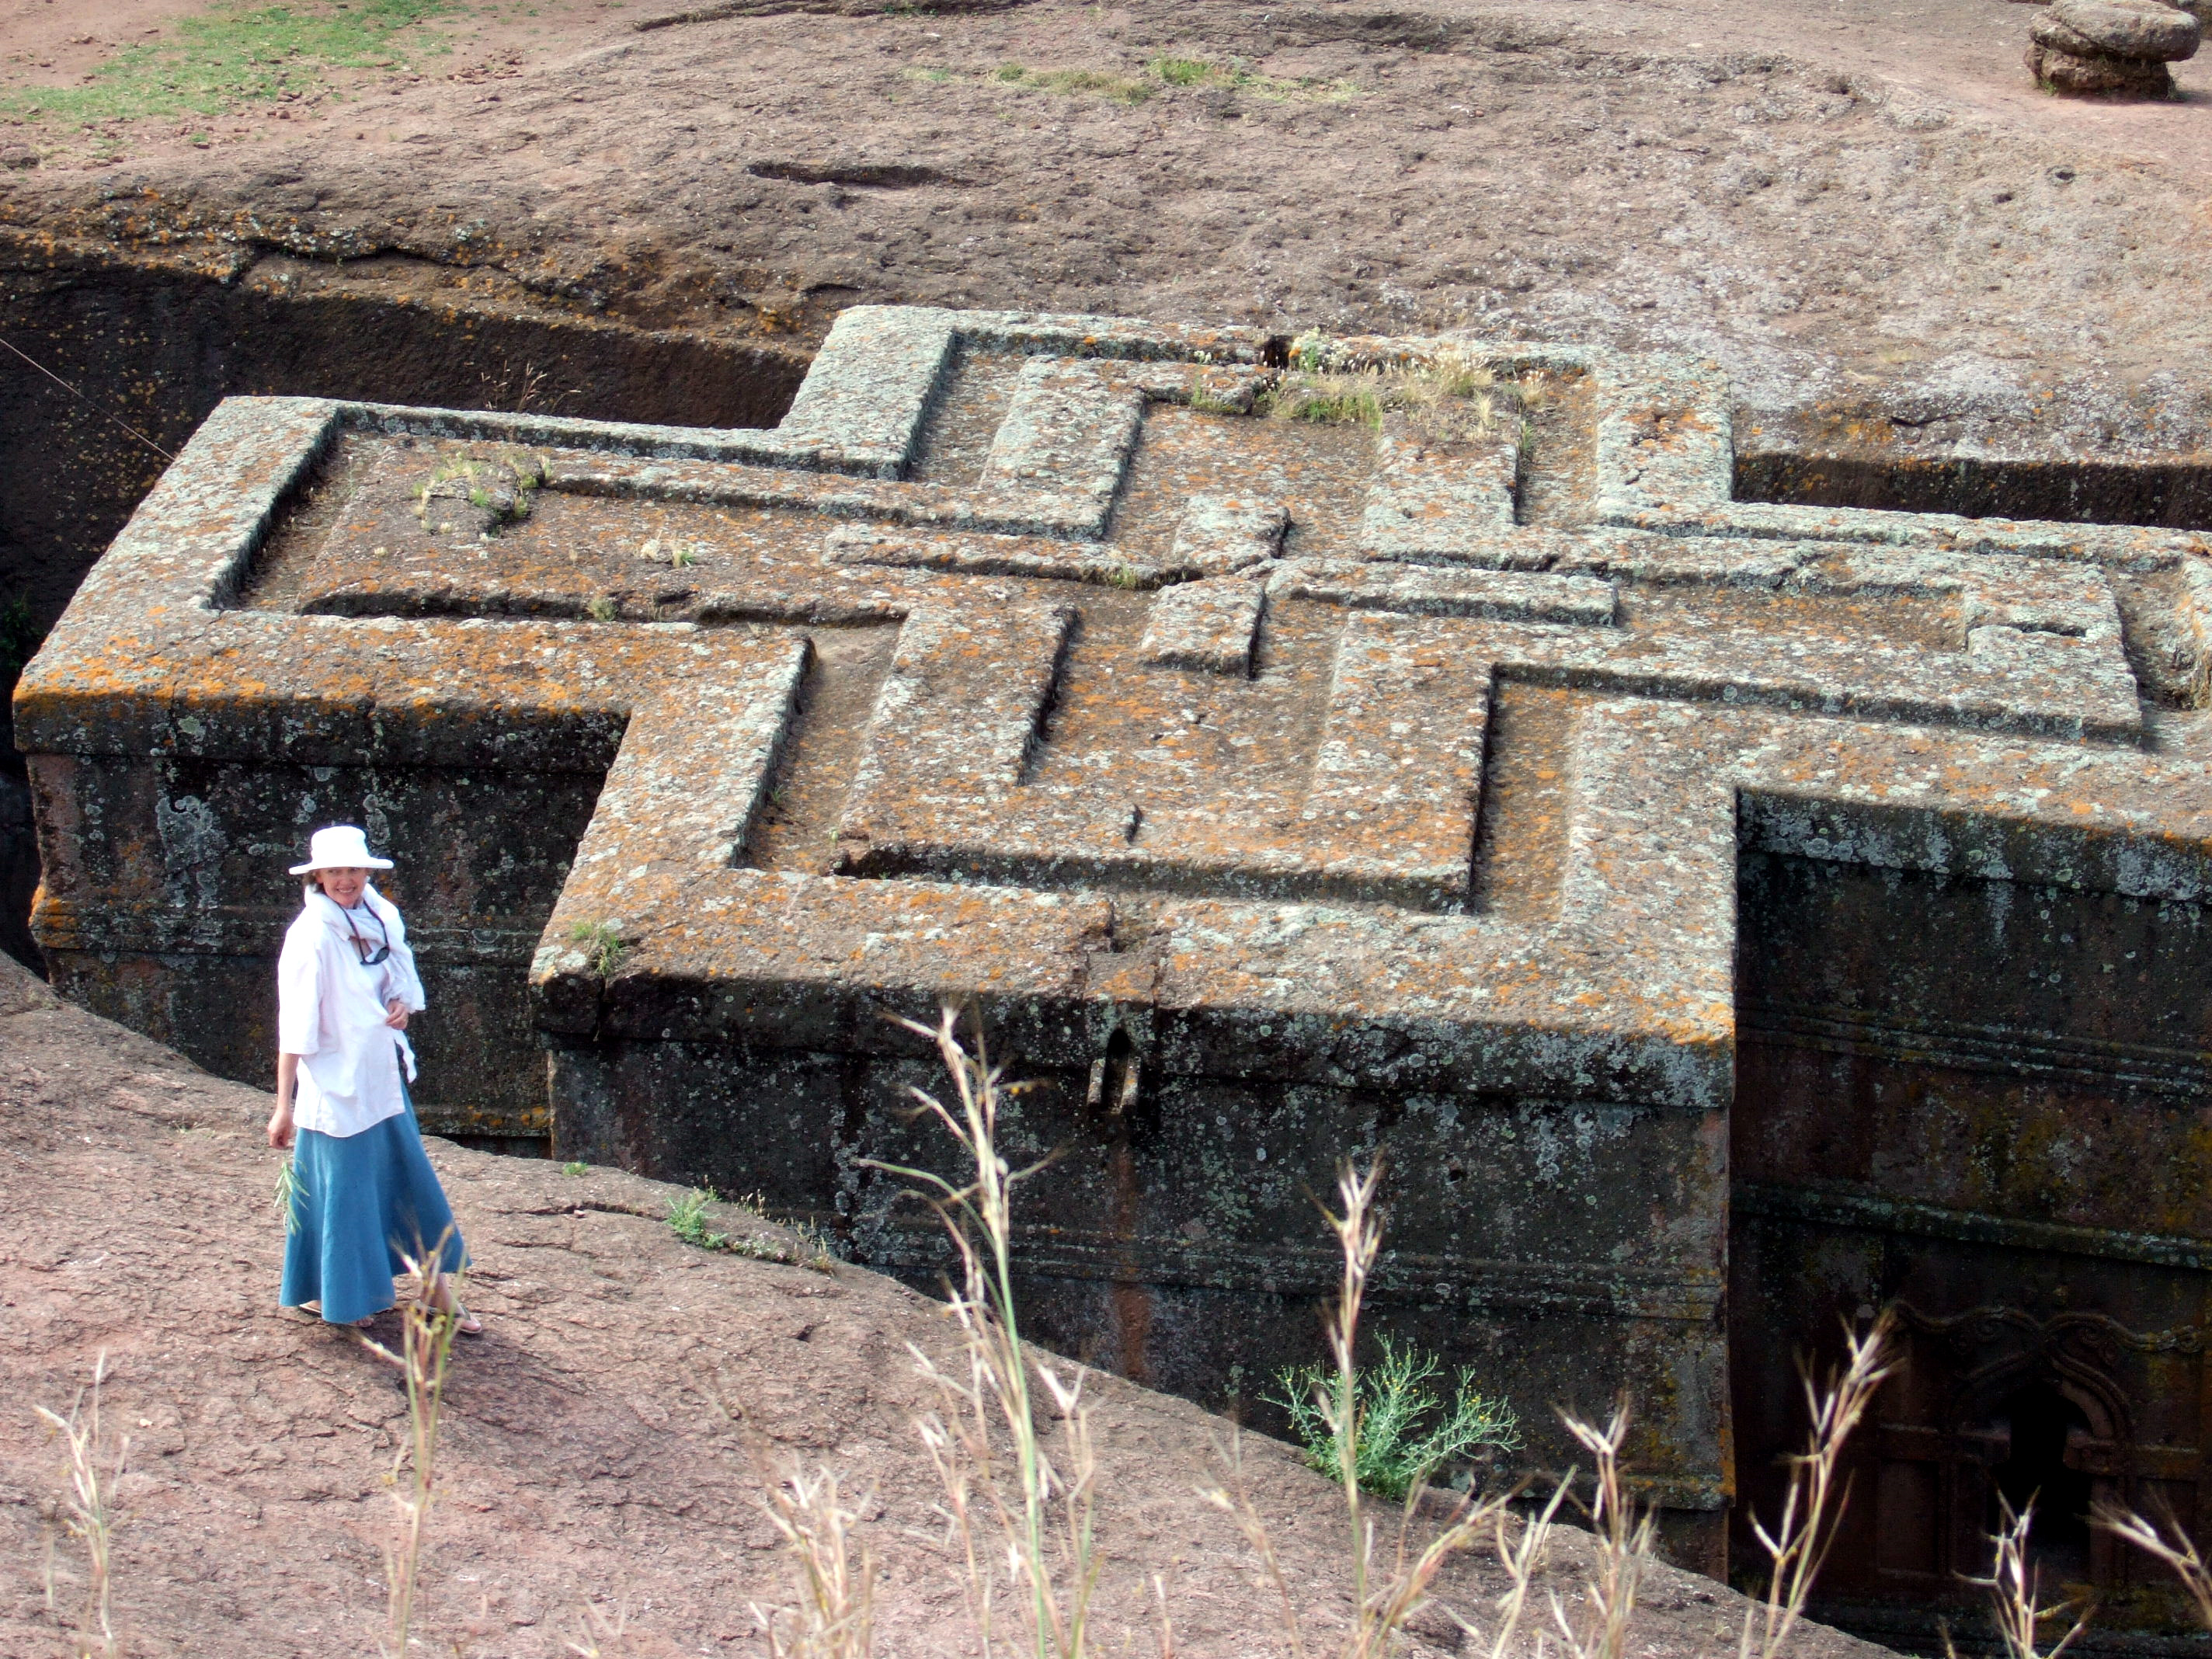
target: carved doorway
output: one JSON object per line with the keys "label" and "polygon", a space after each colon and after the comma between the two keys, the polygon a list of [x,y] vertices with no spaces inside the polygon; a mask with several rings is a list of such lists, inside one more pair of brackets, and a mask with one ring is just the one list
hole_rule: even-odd
{"label": "carved doorway", "polygon": [[2188,1374],[2160,1378],[2160,1354],[2195,1360],[2201,1346],[2195,1332],[2142,1337],[2100,1316],[2065,1314],[2041,1322],[2018,1310],[1984,1308],[1941,1319],[1900,1304],[1899,1373],[1878,1400],[1864,1452],[1873,1502],[1873,1553],[1832,1577],[1831,1589],[1911,1590],[1934,1600],[1955,1598],[1962,1580],[1986,1572],[2002,1505],[2019,1512],[2034,1505],[2029,1549],[2047,1584],[2110,1589],[2125,1579],[2128,1563],[2116,1558],[2112,1539],[2088,1524],[2094,1504],[2170,1507],[2184,1525],[2192,1525],[2201,1460],[2195,1451],[2141,1443],[2130,1401],[2192,1382]]}
{"label": "carved doorway", "polygon": [[2204,1453],[2212,1403],[2203,1347],[2212,1307],[2212,931],[2201,908],[1747,854],[1740,896],[1739,1044],[1733,1155],[1729,1332],[1738,1493],[1732,1565],[1749,1581],[1760,1561],[1748,1518],[1773,1516],[1806,1421],[1796,1362],[1834,1363],[1844,1324],[1898,1308],[1901,1362],[1853,1448],[1851,1505],[1820,1586],[1820,1616],[1891,1646],[1940,1653],[1946,1627],[1962,1652],[1986,1646],[1985,1593],[1966,1581],[1987,1571],[2001,1503],[2036,1504],[2030,1549],[2048,1594],[2093,1595],[2100,1605],[2094,1649],[2152,1653],[2196,1629],[2160,1570],[2088,1524],[2100,1501],[2171,1516],[2201,1540],[2212,1514]]}

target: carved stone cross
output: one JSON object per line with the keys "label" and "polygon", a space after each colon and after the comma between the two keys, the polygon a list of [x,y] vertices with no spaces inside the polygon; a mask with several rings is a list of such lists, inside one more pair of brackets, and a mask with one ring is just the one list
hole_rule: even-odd
{"label": "carved stone cross", "polygon": [[89,580],[18,693],[46,862],[37,933],[71,992],[239,1076],[265,1073],[267,962],[290,904],[280,869],[314,823],[355,817],[390,848],[430,984],[425,1117],[734,1191],[830,1224],[876,1264],[933,1274],[934,1226],[864,1161],[945,1160],[900,1111],[905,1088],[937,1083],[920,1047],[882,1017],[966,1001],[1024,1079],[1015,1154],[1061,1149],[1024,1213],[1024,1261],[1053,1340],[1139,1377],[1218,1400],[1316,1346],[1310,1309],[1334,1272],[1309,1203],[1340,1158],[1383,1150],[1393,1169],[1381,1317],[1511,1394],[1546,1457],[1550,1401],[1640,1395],[1639,1468],[1691,1555],[1711,1560],[1729,1468],[1729,1111],[1735,1091],[1739,864],[1757,854],[2201,904],[2212,814],[2203,727],[2212,571],[2194,534],[1734,501],[1728,388],[1698,365],[1574,349],[1384,339],[1299,343],[1098,319],[874,307],[845,314],[778,428],[717,432],[298,400],[233,399],[213,416]]}

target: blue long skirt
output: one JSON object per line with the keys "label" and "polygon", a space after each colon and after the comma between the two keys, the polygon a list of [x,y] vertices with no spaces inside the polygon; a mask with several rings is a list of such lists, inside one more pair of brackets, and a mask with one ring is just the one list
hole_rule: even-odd
{"label": "blue long skirt", "polygon": [[298,1130],[293,1162],[297,1184],[279,1301],[286,1308],[319,1301],[323,1321],[346,1325],[394,1306],[393,1279],[405,1270],[404,1256],[425,1261],[435,1250],[450,1273],[463,1267],[466,1255],[447,1200],[423,1148],[410,1097],[405,1109],[353,1136],[337,1137],[310,1129]]}

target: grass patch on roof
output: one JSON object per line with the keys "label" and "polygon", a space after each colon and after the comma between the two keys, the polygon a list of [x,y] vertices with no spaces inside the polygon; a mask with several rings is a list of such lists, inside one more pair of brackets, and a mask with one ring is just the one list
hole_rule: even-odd
{"label": "grass patch on roof", "polygon": [[1150,61],[1146,73],[1163,87],[1176,88],[1208,88],[1238,91],[1273,101],[1342,102],[1360,94],[1360,88],[1349,80],[1312,77],[1285,78],[1264,75],[1232,63],[1220,64],[1211,60],[1162,57]]}
{"label": "grass patch on roof", "polygon": [[1091,69],[1035,69],[1016,63],[1001,64],[988,77],[996,83],[1024,90],[1068,95],[1093,95],[1133,106],[1179,90],[1232,90],[1273,101],[1339,102],[1359,95],[1360,88],[1346,80],[1290,79],[1262,75],[1241,66],[1202,59],[1162,57],[1151,60],[1139,74]]}

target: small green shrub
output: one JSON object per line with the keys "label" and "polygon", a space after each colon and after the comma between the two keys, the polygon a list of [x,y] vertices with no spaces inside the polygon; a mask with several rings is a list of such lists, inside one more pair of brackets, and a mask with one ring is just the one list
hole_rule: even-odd
{"label": "small green shrub", "polygon": [[799,1221],[789,1224],[789,1230],[799,1238],[802,1251],[798,1264],[824,1273],[833,1273],[835,1263],[844,1259],[836,1240],[811,1221]]}
{"label": "small green shrub", "polygon": [[665,544],[658,536],[647,540],[637,550],[637,557],[649,561],[666,563],[674,568],[690,567],[697,563],[701,544],[672,538]]}
{"label": "small green shrub", "polygon": [[[1357,1480],[1361,1489],[1391,1501],[1403,1501],[1414,1486],[1441,1468],[1483,1448],[1510,1451],[1521,1444],[1517,1416],[1505,1402],[1477,1391],[1471,1370],[1462,1369],[1449,1401],[1428,1385],[1442,1370],[1437,1355],[1382,1338],[1380,1363],[1359,1370],[1355,1382]],[[1336,1443],[1316,1393],[1336,1386],[1334,1368],[1317,1364],[1282,1369],[1276,1377],[1280,1395],[1261,1396],[1287,1410],[1310,1468],[1334,1479],[1338,1473]]]}
{"label": "small green shrub", "polygon": [[1287,352],[1291,367],[1310,374],[1323,372],[1332,367],[1337,349],[1318,328],[1312,328],[1303,332],[1292,341]]}
{"label": "small green shrub", "polygon": [[1358,424],[1379,428],[1384,410],[1383,398],[1375,391],[1333,389],[1287,384],[1269,397],[1269,412],[1287,419],[1334,424]]}
{"label": "small green shrub", "polygon": [[562,1172],[564,1176],[579,1177],[585,1176],[588,1172],[588,1164],[580,1161],[572,1161],[562,1164]]}
{"label": "small green shrub", "polygon": [[462,503],[472,511],[468,527],[486,536],[531,516],[533,492],[544,487],[546,474],[542,459],[521,452],[504,450],[450,456],[439,463],[416,495],[416,514],[428,530],[434,519],[441,534],[453,527],[442,519]]}

